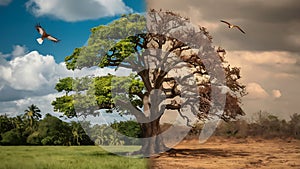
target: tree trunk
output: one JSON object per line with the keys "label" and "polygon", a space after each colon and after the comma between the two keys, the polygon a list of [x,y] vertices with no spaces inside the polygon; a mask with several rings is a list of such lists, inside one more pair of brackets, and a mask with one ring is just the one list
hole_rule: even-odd
{"label": "tree trunk", "polygon": [[142,146],[140,150],[134,153],[135,154],[141,154],[145,157],[149,157],[159,153],[164,152],[169,149],[166,147],[163,141],[163,137],[160,135],[159,135],[161,132],[160,126],[159,124],[160,118],[159,118],[147,123],[142,123],[141,126],[143,139],[142,144]]}
{"label": "tree trunk", "polygon": [[141,121],[140,125],[142,133],[142,146],[140,150],[133,153],[134,154],[139,154],[145,156],[143,157],[148,157],[164,152],[168,149],[164,143],[162,135],[161,136],[160,120],[162,113],[159,106],[162,101],[164,100],[162,96],[162,90],[156,89],[144,95],[143,102],[144,108],[144,112],[145,118],[148,120],[142,121]]}

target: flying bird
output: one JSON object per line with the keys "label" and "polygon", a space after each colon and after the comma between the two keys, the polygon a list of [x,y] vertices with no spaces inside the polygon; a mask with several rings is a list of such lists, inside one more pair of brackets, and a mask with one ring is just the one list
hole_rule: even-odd
{"label": "flying bird", "polygon": [[236,28],[240,30],[241,32],[245,34],[245,33],[239,26],[235,25],[223,20],[219,20],[222,22],[227,24],[229,28]]}
{"label": "flying bird", "polygon": [[41,24],[37,24],[35,27],[37,31],[41,34],[41,38],[36,39],[39,44],[42,44],[45,38],[54,42],[59,42],[60,40],[54,37],[49,34],[46,33],[45,29],[44,29],[39,25]]}

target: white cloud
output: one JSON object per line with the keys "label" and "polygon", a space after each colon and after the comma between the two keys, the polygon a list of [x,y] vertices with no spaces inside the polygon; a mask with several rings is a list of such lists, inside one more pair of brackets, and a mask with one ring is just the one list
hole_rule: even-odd
{"label": "white cloud", "polygon": [[55,70],[56,64],[53,56],[41,56],[38,52],[34,51],[29,53],[22,57],[18,57],[8,62],[8,66],[0,66],[0,77],[7,81],[10,86],[15,89],[20,90],[35,90],[40,88],[44,85],[47,85],[55,83],[53,81],[55,77]]}
{"label": "white cloud", "polygon": [[272,96],[275,98],[280,98],[282,95],[280,90],[272,90]]}
{"label": "white cloud", "polygon": [[0,6],[4,6],[8,5],[13,1],[11,0],[0,0]]}
{"label": "white cloud", "polygon": [[250,83],[246,85],[247,92],[249,93],[246,97],[249,99],[264,99],[268,97],[269,96],[268,94],[259,84],[255,83]]}
{"label": "white cloud", "polygon": [[[109,68],[100,69],[96,67],[92,68],[72,71],[66,69],[65,63],[61,63],[57,64],[53,56],[49,55],[44,56],[40,54],[36,51],[33,51],[23,56],[20,56],[15,58],[10,61],[1,60],[0,69],[0,77],[2,86],[5,85],[15,90],[30,91],[35,91],[46,90],[53,91],[54,87],[57,82],[59,78],[63,78],[68,76],[75,77],[80,77],[89,75],[93,75],[102,76],[108,73],[114,74],[114,70]],[[14,52],[19,54],[23,52],[15,52],[16,51],[23,51],[21,47],[14,47],[17,49],[12,52]]]}
{"label": "white cloud", "polygon": [[97,19],[103,17],[112,16],[132,12],[132,9],[126,6],[122,0],[83,0],[85,1],[79,0],[29,0],[26,4],[27,9],[33,13],[36,17],[45,16],[50,16],[66,21],[70,21],[70,22],[86,20],[93,19]]}
{"label": "white cloud", "polygon": [[24,46],[17,45],[13,46],[12,56],[13,58],[23,56],[27,53],[27,48]]}

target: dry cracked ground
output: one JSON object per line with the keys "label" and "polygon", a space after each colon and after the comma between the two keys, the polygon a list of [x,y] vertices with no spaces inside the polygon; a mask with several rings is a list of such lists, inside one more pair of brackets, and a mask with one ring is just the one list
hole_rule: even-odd
{"label": "dry cracked ground", "polygon": [[163,153],[158,157],[151,157],[151,168],[156,169],[216,169],[220,168],[237,169],[250,169],[254,168],[271,169],[284,169],[289,168],[296,169],[300,169],[300,140],[286,139],[271,139],[273,140],[246,138],[248,139],[223,139],[214,137],[203,144],[199,144],[198,140],[185,140],[176,146],[175,149],[167,153]]}

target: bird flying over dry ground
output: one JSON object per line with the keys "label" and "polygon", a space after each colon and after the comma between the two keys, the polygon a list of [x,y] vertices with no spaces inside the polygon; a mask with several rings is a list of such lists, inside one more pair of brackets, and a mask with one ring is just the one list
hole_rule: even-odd
{"label": "bird flying over dry ground", "polygon": [[219,20],[222,22],[227,24],[229,28],[236,28],[240,30],[241,32],[245,34],[245,33],[239,26],[235,25],[223,20]]}
{"label": "bird flying over dry ground", "polygon": [[39,44],[42,44],[45,38],[54,42],[59,42],[60,40],[54,37],[49,34],[46,33],[45,29],[44,29],[39,25],[41,24],[37,24],[35,27],[37,31],[41,34],[41,38],[36,39]]}

